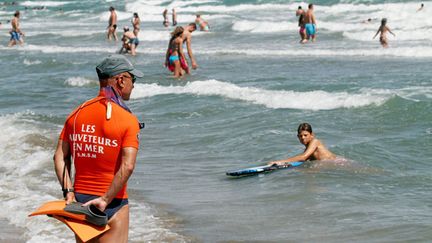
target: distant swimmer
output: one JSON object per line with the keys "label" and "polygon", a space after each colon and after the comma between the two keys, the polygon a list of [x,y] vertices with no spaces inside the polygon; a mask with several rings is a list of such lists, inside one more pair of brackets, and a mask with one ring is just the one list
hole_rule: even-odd
{"label": "distant swimmer", "polygon": [[20,28],[20,23],[19,18],[20,20],[20,12],[18,11],[17,10],[14,14],[14,16],[10,22],[12,27],[10,31],[9,32],[11,36],[10,40],[8,44],[8,47],[10,47],[18,44],[23,45],[24,42],[22,36],[23,38],[24,34]]}
{"label": "distant swimmer", "polygon": [[367,24],[371,23],[373,21],[371,20],[373,19],[369,18],[366,20],[362,21],[362,23]]}
{"label": "distant swimmer", "polygon": [[111,6],[109,9],[110,13],[110,15],[107,30],[108,28],[107,35],[108,40],[111,40],[113,37],[116,42],[118,39],[116,32],[117,26],[117,15],[114,7]]}
{"label": "distant swimmer", "polygon": [[[188,54],[191,61],[192,67],[193,69],[197,69],[198,66],[196,62],[195,58],[193,54],[191,45],[192,41],[192,32],[194,32],[197,28],[197,27],[195,23],[191,23],[188,25],[183,27],[184,29],[183,36],[182,34],[183,43],[186,43]],[[186,69],[184,69],[188,75],[190,72],[188,67],[186,67]]]}
{"label": "distant swimmer", "polygon": [[175,9],[173,7],[172,12],[172,25],[175,26],[177,25],[177,14]]}
{"label": "distant swimmer", "polygon": [[166,8],[163,12],[164,22],[163,20],[163,25],[166,27],[170,26],[169,25],[168,15],[168,11]]}
{"label": "distant swimmer", "polygon": [[423,2],[420,7],[416,12],[418,12],[422,10],[423,10],[424,6]]}
{"label": "distant swimmer", "polygon": [[313,43],[316,39],[316,34],[317,30],[315,17],[314,12],[314,6],[313,4],[309,4],[308,7],[308,11],[305,13],[304,20],[306,32],[306,39],[302,41],[302,43],[306,43],[311,37]]}
{"label": "distant swimmer", "polygon": [[380,42],[383,47],[386,48],[388,47],[387,32],[391,33],[394,37],[395,35],[386,24],[387,23],[387,19],[385,18],[383,18],[381,22],[381,25],[374,36],[373,39],[380,33]]}
{"label": "distant swimmer", "polygon": [[207,31],[205,32],[209,31],[209,27],[210,27],[208,23],[209,22],[205,20],[200,16],[202,15],[198,14],[196,15],[195,24],[200,27],[200,31]]}
{"label": "distant swimmer", "polygon": [[316,138],[314,133],[313,133],[311,125],[307,123],[303,123],[299,125],[298,130],[297,136],[301,144],[305,145],[305,149],[303,153],[286,159],[268,162],[269,165],[277,164],[278,165],[282,165],[286,163],[300,161],[311,161],[318,160],[316,161],[325,160],[336,160],[336,155],[329,151],[321,141]]}
{"label": "distant swimmer", "polygon": [[139,14],[135,12],[133,15],[133,17],[131,21],[133,27],[133,31],[134,35],[138,37],[138,34],[140,30],[140,21],[141,23],[139,16],[137,15]]}
{"label": "distant swimmer", "polygon": [[130,51],[131,55],[134,56],[136,55],[136,49],[139,44],[139,40],[137,36],[131,31],[130,30],[128,26],[123,27],[124,33],[122,37],[122,41],[123,45],[121,50],[120,50],[119,54],[122,54],[123,52],[123,48],[126,52]]}
{"label": "distant swimmer", "polygon": [[304,19],[305,17],[305,12],[300,5],[298,8],[295,15],[299,17],[298,21],[299,31],[300,39],[301,37],[300,43],[304,43],[303,41],[307,39],[306,35]]}
{"label": "distant swimmer", "polygon": [[177,78],[182,77],[183,73],[182,69],[187,69],[186,59],[185,58],[183,50],[183,41],[182,36],[184,31],[184,27],[178,26],[171,34],[171,38],[169,42],[168,48],[166,54],[165,62],[165,66],[171,71],[174,73],[174,77]]}

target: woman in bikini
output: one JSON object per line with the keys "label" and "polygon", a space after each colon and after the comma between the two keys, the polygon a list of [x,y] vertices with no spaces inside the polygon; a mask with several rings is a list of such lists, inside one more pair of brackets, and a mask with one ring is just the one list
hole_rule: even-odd
{"label": "woman in bikini", "polygon": [[131,21],[131,22],[133,26],[133,32],[138,38],[138,34],[140,30],[140,19],[138,15],[139,14],[135,12],[133,15],[134,16],[132,20]]}
{"label": "woman in bikini", "polygon": [[183,27],[179,26],[171,33],[171,37],[166,54],[165,66],[167,66],[170,70],[174,72],[174,77],[177,78],[181,77],[183,75],[180,61],[181,59],[185,60],[185,56],[184,56],[182,43],[183,43],[182,35],[184,31]]}

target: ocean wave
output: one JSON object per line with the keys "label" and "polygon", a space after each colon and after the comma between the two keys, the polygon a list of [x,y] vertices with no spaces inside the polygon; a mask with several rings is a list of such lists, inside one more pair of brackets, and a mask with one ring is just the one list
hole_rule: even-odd
{"label": "ocean wave", "polygon": [[66,5],[71,3],[73,2],[69,2],[63,1],[65,2],[59,1],[25,1],[21,3],[19,3],[19,5],[32,7],[35,6],[40,6],[53,7]]}
{"label": "ocean wave", "polygon": [[[28,218],[28,214],[46,201],[57,200],[61,197],[60,188],[52,166],[52,158],[53,150],[52,145],[57,137],[60,127],[50,130],[41,129],[37,119],[38,115],[30,111],[0,116],[0,124],[4,131],[0,137],[0,171],[2,171],[2,180],[0,180],[0,196],[2,200],[2,209],[0,213],[0,217],[5,219],[11,224],[25,228],[22,237],[28,242],[61,242],[72,241],[73,237],[71,232],[66,230],[66,226],[44,216],[37,216]],[[130,238],[139,241],[157,241],[167,239],[175,239],[179,242],[186,242],[183,236],[171,231],[165,221],[153,213],[158,210],[145,203],[131,199],[131,210],[135,216],[131,217]]]}
{"label": "ocean wave", "polygon": [[31,61],[33,60],[24,59],[23,62],[23,64],[27,65],[27,66],[40,64],[43,63],[39,60],[37,60]]}
{"label": "ocean wave", "polygon": [[[45,53],[80,53],[85,52],[83,53],[93,52],[114,53],[118,51],[119,47],[112,48],[90,47],[75,47],[69,46],[41,45],[35,45],[27,44],[16,50],[29,51],[39,51]],[[2,48],[0,47],[0,49],[4,49]]]}
{"label": "ocean wave", "polygon": [[392,97],[392,94],[376,94],[370,91],[357,93],[339,92],[330,92],[319,90],[304,92],[291,91],[269,90],[251,87],[241,87],[234,84],[215,80],[209,80],[205,81],[197,81],[188,83],[184,86],[161,86],[157,84],[139,84],[135,85],[135,89],[132,95],[134,99],[170,94],[189,94],[207,96],[218,96],[231,99],[244,101],[274,109],[291,109],[314,110],[329,110],[343,108],[354,108],[372,105],[380,105]]}
{"label": "ocean wave", "polygon": [[242,32],[259,33],[270,33],[275,32],[294,31],[298,29],[297,24],[298,23],[288,22],[280,22],[252,21],[242,20],[240,21],[235,21],[232,27],[234,31]]}
{"label": "ocean wave", "polygon": [[252,49],[244,49],[206,50],[205,51],[199,50],[194,53],[202,53],[212,55],[224,55],[228,54],[233,55],[238,55],[259,56],[264,57],[287,56],[315,56],[342,57],[346,56],[353,57],[357,56],[360,57],[386,57],[427,58],[432,57],[432,47],[395,47],[384,49],[377,42],[376,48],[364,49],[306,49],[289,49],[289,48],[278,50]]}
{"label": "ocean wave", "polygon": [[71,77],[64,81],[64,83],[67,85],[72,86],[76,86],[80,87],[94,84],[98,84],[98,81],[94,80],[87,79],[82,77]]}

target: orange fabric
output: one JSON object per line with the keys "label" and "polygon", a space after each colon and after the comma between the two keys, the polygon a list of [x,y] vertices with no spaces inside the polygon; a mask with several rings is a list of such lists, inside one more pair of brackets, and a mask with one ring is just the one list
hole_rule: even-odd
{"label": "orange fabric", "polygon": [[[76,192],[86,194],[102,196],[109,188],[117,171],[121,164],[121,149],[127,147],[139,148],[139,130],[138,119],[133,115],[115,103],[111,102],[112,111],[110,120],[107,119],[107,101],[101,92],[98,97],[84,103],[69,116],[60,135],[60,139],[68,143],[72,154],[74,158],[74,163],[76,172],[74,188]],[[128,198],[125,185],[120,192],[116,195],[116,198]]]}
{"label": "orange fabric", "polygon": [[45,203],[35,211],[28,216],[45,215],[52,216],[56,219],[64,223],[84,242],[86,242],[95,237],[105,232],[111,228],[107,225],[103,226],[96,226],[86,222],[85,219],[85,215],[81,215],[67,212],[64,209],[66,205],[64,200],[58,200],[56,201],[52,201]]}
{"label": "orange fabric", "polygon": [[50,215],[56,215],[74,219],[84,221],[86,216],[83,214],[76,214],[65,211],[63,210],[66,206],[66,204],[65,200],[58,200],[56,201],[51,201],[44,204],[40,207],[34,212],[32,212],[29,216],[41,215],[45,214]]}
{"label": "orange fabric", "polygon": [[65,218],[61,216],[54,215],[53,217],[58,220],[62,222],[68,226],[81,240],[81,241],[86,242],[92,239],[109,230],[111,226],[105,225],[107,226],[96,226],[77,220],[73,219]]}

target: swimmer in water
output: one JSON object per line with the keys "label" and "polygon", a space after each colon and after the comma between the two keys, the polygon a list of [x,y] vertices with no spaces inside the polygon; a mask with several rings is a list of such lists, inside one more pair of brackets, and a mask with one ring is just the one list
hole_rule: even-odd
{"label": "swimmer in water", "polygon": [[424,6],[423,2],[420,7],[416,12],[418,12],[422,10],[423,10]]}
{"label": "swimmer in water", "polygon": [[380,42],[383,47],[386,48],[388,47],[388,42],[386,33],[388,32],[395,36],[395,35],[386,24],[387,23],[387,19],[385,18],[383,18],[381,22],[381,25],[377,31],[373,39],[380,33]]}
{"label": "swimmer in water", "polygon": [[208,32],[209,30],[209,25],[207,21],[202,18],[200,14],[198,14],[196,15],[195,24],[200,27],[200,31],[204,31]]}
{"label": "swimmer in water", "polygon": [[312,128],[310,124],[306,123],[301,123],[298,128],[298,132],[297,136],[300,142],[306,147],[303,153],[283,160],[273,161],[266,163],[269,165],[283,165],[290,162],[302,161],[325,160],[336,160],[336,155],[329,151],[321,141],[316,138],[314,133],[312,132]]}

